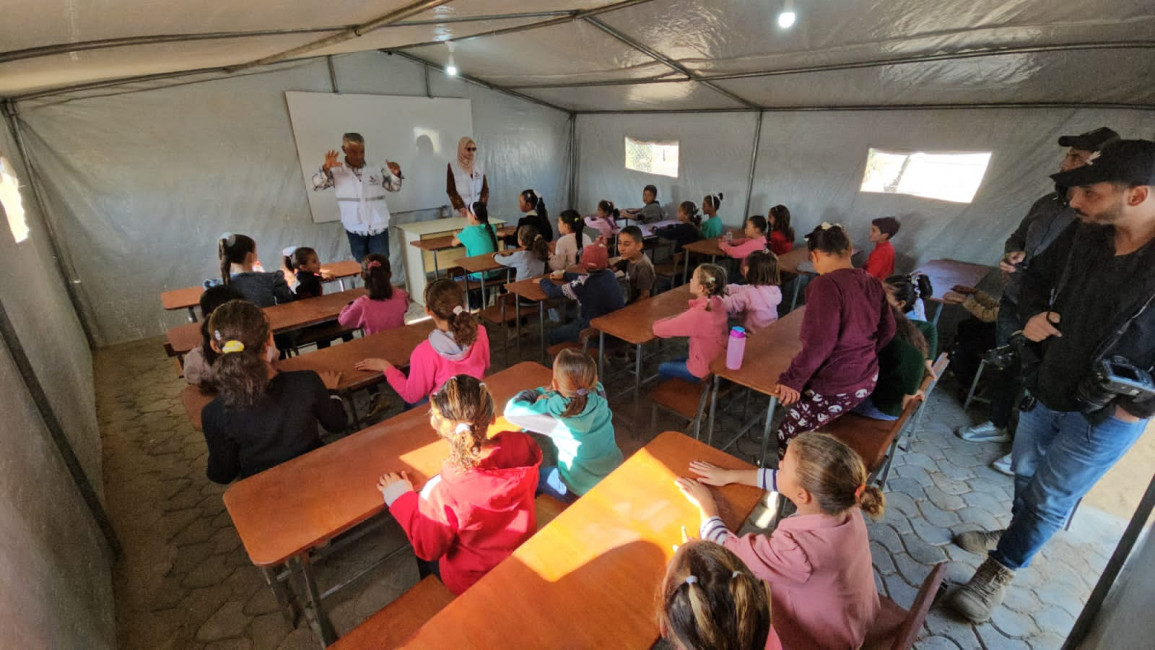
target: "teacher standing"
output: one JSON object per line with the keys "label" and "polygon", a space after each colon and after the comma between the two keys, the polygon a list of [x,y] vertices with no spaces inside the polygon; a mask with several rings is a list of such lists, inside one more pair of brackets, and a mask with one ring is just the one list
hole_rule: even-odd
{"label": "teacher standing", "polygon": [[477,146],[473,139],[467,136],[460,139],[457,150],[457,159],[449,162],[447,169],[447,193],[453,208],[464,218],[467,214],[471,205],[476,202],[487,204],[489,191],[483,166],[476,159]]}
{"label": "teacher standing", "polygon": [[352,255],[359,263],[369,252],[389,256],[389,235],[390,213],[385,202],[385,192],[400,191],[403,177],[398,163],[386,161],[384,166],[366,162],[364,137],[358,133],[345,133],[341,151],[345,154],[344,165],[338,159],[338,152],[334,150],[327,151],[322,169],[313,178],[314,190],[335,189],[342,224],[346,231]]}

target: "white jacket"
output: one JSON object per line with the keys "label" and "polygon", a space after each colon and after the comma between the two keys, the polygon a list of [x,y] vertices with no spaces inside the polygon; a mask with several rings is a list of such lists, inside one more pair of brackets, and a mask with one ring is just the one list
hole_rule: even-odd
{"label": "white jacket", "polygon": [[347,231],[362,235],[374,235],[389,229],[390,215],[385,199],[385,192],[395,192],[401,189],[403,176],[394,175],[388,167],[368,161],[358,170],[352,170],[347,165],[335,166],[326,173],[322,168],[313,177],[314,191],[334,187],[343,226]]}

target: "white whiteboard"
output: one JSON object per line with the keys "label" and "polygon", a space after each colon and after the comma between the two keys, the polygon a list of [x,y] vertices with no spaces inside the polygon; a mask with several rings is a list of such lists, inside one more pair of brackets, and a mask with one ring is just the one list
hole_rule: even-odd
{"label": "white whiteboard", "polygon": [[436,98],[299,92],[285,92],[303,178],[313,219],[316,223],[338,221],[340,217],[333,190],[313,191],[312,178],[324,162],[324,155],[329,149],[340,150],[343,133],[358,132],[364,136],[366,160],[383,165],[388,160],[400,164],[405,179],[399,192],[387,194],[387,204],[391,213],[440,207],[449,203],[446,193],[446,165],[457,156],[457,143],[462,136],[472,136],[471,100],[465,99]]}

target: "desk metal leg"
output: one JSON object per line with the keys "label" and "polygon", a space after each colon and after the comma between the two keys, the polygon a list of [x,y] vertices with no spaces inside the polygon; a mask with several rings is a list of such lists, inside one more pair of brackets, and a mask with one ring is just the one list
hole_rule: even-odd
{"label": "desk metal leg", "polygon": [[708,423],[707,429],[708,433],[707,444],[712,446],[712,439],[714,428],[715,417],[717,398],[720,385],[720,376],[714,375],[709,408]]}
{"label": "desk metal leg", "polygon": [[337,635],[323,608],[320,593],[313,575],[307,553],[302,553],[291,560],[297,565],[303,581],[308,601],[313,611],[313,615],[310,625],[321,640],[323,647],[327,647],[336,641]]}
{"label": "desk metal leg", "polygon": [[295,627],[297,619],[298,613],[285,584],[283,584],[279,578],[279,571],[275,568],[261,566],[260,568],[267,583],[273,591],[279,607],[286,621],[291,627]]}
{"label": "desk metal leg", "polygon": [[190,322],[197,322],[198,320],[195,308],[195,306],[189,306],[188,309]]}
{"label": "desk metal leg", "polygon": [[793,311],[796,307],[800,287],[802,283],[803,275],[799,273],[795,276],[794,281],[793,295],[790,310]]}
{"label": "desk metal leg", "polygon": [[346,289],[344,281],[344,278],[338,278],[338,281],[339,287],[341,291],[345,291]]}
{"label": "desk metal leg", "polygon": [[517,317],[515,319],[516,346],[519,362],[522,358],[521,339],[521,322],[520,315],[521,311],[520,296],[515,296],[515,308]]}
{"label": "desk metal leg", "polygon": [[[778,402],[777,397],[771,396],[768,408],[763,432],[761,452],[758,465],[760,467],[767,467],[766,462],[766,457],[768,444],[770,437],[773,433],[773,418]],[[776,450],[771,468],[777,469],[778,465],[778,455]]]}
{"label": "desk metal leg", "polygon": [[540,359],[544,362],[547,356],[547,342],[545,334],[545,301],[539,301],[539,332],[541,341],[540,342]]}
{"label": "desk metal leg", "polygon": [[642,366],[643,344],[639,343],[636,347],[635,374],[635,399],[636,401],[640,400],[640,390]]}
{"label": "desk metal leg", "polygon": [[937,325],[939,321],[943,307],[944,303],[940,302],[936,302],[936,311],[932,321],[933,324]]}
{"label": "desk metal leg", "polygon": [[439,279],[438,255],[438,251],[433,249],[432,254],[435,272],[435,279]]}
{"label": "desk metal leg", "polygon": [[605,352],[605,336],[604,332],[599,330],[599,343],[598,366],[598,376],[600,381],[605,382],[604,360]]}
{"label": "desk metal leg", "polygon": [[469,281],[470,273],[466,272],[464,275],[465,293],[466,304],[466,308],[468,311],[472,311],[471,298],[469,285]]}
{"label": "desk metal leg", "polygon": [[683,287],[688,281],[689,257],[690,253],[686,250],[685,255],[683,262]]}
{"label": "desk metal leg", "polygon": [[485,272],[482,272],[479,279],[481,292],[480,304],[479,309],[484,309],[488,306],[488,302],[486,298],[485,281]]}

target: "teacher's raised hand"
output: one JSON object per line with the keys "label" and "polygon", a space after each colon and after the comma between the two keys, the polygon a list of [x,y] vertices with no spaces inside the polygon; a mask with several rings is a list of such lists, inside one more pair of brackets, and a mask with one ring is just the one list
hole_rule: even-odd
{"label": "teacher's raised hand", "polygon": [[336,150],[329,150],[325,156],[325,161],[323,165],[323,170],[327,172],[333,167],[342,166],[342,164],[338,159],[340,152]]}

